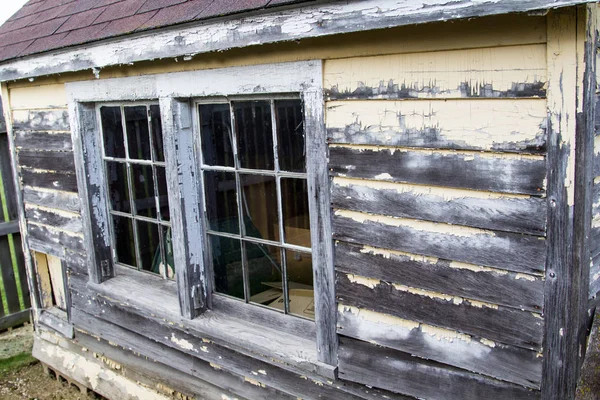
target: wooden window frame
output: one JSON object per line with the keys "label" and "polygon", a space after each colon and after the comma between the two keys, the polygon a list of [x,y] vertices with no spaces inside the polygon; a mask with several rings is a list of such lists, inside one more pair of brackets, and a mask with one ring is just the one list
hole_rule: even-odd
{"label": "wooden window frame", "polygon": [[[276,328],[295,333],[314,332],[319,363],[337,366],[336,305],[334,287],[334,272],[329,181],[327,166],[327,146],[324,116],[322,61],[309,61],[183,72],[145,76],[65,83],[69,100],[69,110],[84,231],[84,243],[89,250],[87,257],[90,283],[100,284],[116,276],[112,260],[109,216],[103,170],[102,145],[96,109],[98,103],[159,101],[161,111],[168,192],[171,216],[173,251],[181,316],[188,319],[196,318],[209,308],[214,312],[232,313],[252,318],[257,323],[274,323]],[[211,274],[205,253],[205,230],[201,207],[203,190],[197,158],[199,132],[195,126],[195,101],[201,99],[256,95],[275,96],[295,93],[303,100],[306,141],[306,169],[309,199],[315,305],[315,321],[304,320],[226,298],[215,301],[211,295]]]}

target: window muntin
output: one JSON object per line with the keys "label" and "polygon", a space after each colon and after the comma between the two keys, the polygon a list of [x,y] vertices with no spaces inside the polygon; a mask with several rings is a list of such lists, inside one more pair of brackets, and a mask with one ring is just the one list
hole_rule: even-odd
{"label": "window muntin", "polygon": [[126,105],[100,105],[98,109],[103,144],[102,155],[106,177],[106,182],[109,205],[113,262],[143,271],[161,275],[165,278],[174,279],[174,267],[171,240],[170,220],[160,110],[157,104],[130,104]]}
{"label": "window muntin", "polygon": [[197,107],[200,134],[201,164],[204,194],[207,242],[214,280],[214,292],[287,313],[314,319],[312,258],[311,254],[304,123],[301,100],[297,98],[274,98],[255,100],[242,99],[226,102],[200,102]]}

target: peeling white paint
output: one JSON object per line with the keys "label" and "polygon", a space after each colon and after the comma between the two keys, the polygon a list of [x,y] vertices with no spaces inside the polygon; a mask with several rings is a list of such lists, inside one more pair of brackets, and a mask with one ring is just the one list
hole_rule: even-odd
{"label": "peeling white paint", "polygon": [[372,289],[379,285],[381,281],[379,280],[364,277],[356,275],[351,274],[347,274],[348,279],[353,283],[365,286]]}
{"label": "peeling white paint", "polygon": [[184,339],[180,339],[175,336],[175,333],[171,333],[171,337],[170,340],[179,347],[186,350],[196,351],[192,343]]}

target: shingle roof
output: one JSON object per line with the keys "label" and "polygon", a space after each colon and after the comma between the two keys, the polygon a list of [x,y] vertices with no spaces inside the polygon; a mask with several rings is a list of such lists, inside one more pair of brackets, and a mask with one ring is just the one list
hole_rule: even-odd
{"label": "shingle roof", "polygon": [[262,9],[294,3],[308,2],[314,0],[30,0],[0,27],[0,61],[94,41],[120,35],[198,20]]}

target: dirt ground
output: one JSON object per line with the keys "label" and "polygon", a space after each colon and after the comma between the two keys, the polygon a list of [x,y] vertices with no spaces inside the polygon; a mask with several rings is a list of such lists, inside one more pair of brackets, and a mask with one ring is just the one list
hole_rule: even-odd
{"label": "dirt ground", "polygon": [[[77,388],[61,382],[45,374],[41,364],[30,356],[33,341],[31,324],[2,334],[0,334],[0,400],[95,400],[100,399],[94,393],[82,394]],[[576,400],[600,400],[600,328],[600,315],[597,313],[588,351],[581,375],[581,380],[578,386]]]}

